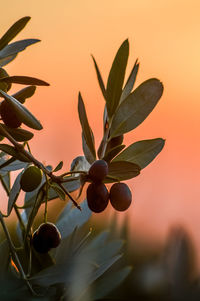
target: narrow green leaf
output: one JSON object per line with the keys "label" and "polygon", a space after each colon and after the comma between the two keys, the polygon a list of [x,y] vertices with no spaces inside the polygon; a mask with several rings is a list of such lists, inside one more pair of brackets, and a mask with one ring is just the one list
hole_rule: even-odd
{"label": "narrow green leaf", "polygon": [[30,19],[29,15],[20,19],[11,26],[5,34],[1,37],[0,42],[0,50],[4,48],[21,30],[25,27],[27,23]]}
{"label": "narrow green leaf", "polygon": [[[116,179],[118,179],[118,181],[127,180],[135,177],[139,175],[140,173],[140,167],[136,164],[131,162],[123,161],[117,161],[115,162],[111,162],[109,165],[109,170],[108,177],[112,177]],[[105,182],[114,182],[116,181],[109,180],[106,177]]]}
{"label": "narrow green leaf", "polygon": [[58,195],[61,200],[65,200],[66,196],[64,191],[61,189],[59,185],[55,183],[51,183],[51,187]]}
{"label": "narrow green leaf", "polygon": [[8,202],[7,213],[9,216],[15,203],[19,195],[21,188],[20,184],[21,176],[23,172],[23,171],[20,173],[19,173],[15,180],[10,192]]}
{"label": "narrow green leaf", "polygon": [[34,95],[34,94],[36,90],[36,86],[30,86],[26,87],[20,90],[11,96],[13,97],[19,101],[20,103],[24,103],[27,98],[29,98]]}
{"label": "narrow green leaf", "polygon": [[[88,146],[85,139],[83,132],[82,133],[82,146],[85,157],[90,164],[92,164],[95,160],[95,159]],[[93,136],[93,140],[94,142],[94,138],[92,133],[91,131],[92,138]]]}
{"label": "narrow green leaf", "polygon": [[130,273],[132,269],[132,267],[128,266],[118,271],[114,271],[116,272],[111,274],[109,273],[108,275],[98,279],[96,283],[95,284],[95,288],[93,297],[95,300],[99,300],[106,296],[120,285],[126,278]]}
{"label": "narrow green leaf", "polygon": [[163,84],[157,79],[153,78],[144,82],[138,87],[121,103],[116,112],[113,118],[112,125],[111,124],[110,134],[111,138],[123,134],[132,130],[136,128],[139,124],[143,122],[152,111],[158,102],[163,92]]}
{"label": "narrow green leaf", "polygon": [[9,194],[10,190],[10,172],[3,172],[2,174],[2,169],[0,175],[0,180],[5,191],[7,195]]}
{"label": "narrow green leaf", "polygon": [[30,162],[30,160],[25,156],[19,152],[13,147],[11,145],[5,144],[0,144],[0,150],[1,150],[15,158],[23,162]]}
{"label": "narrow green leaf", "polygon": [[137,63],[137,59],[132,70],[126,83],[122,92],[121,98],[120,99],[120,103],[130,94],[133,88],[135,82],[139,67],[139,63]]}
{"label": "narrow green leaf", "polygon": [[[71,164],[70,171],[88,171],[90,167],[90,165],[86,159],[85,156],[79,156],[75,158],[74,158]],[[74,176],[79,176],[79,174],[74,174]]]}
{"label": "narrow green leaf", "polygon": [[83,100],[81,95],[79,92],[78,101],[78,110],[80,122],[82,127],[83,133],[85,140],[86,143],[95,161],[96,158],[96,155],[94,143],[94,137],[91,129],[89,125],[87,117]]}
{"label": "narrow green leaf", "polygon": [[58,165],[57,165],[53,171],[54,172],[56,172],[62,169],[63,165],[63,161],[60,161]]}
{"label": "narrow green leaf", "polygon": [[42,128],[42,126],[40,122],[34,117],[30,111],[28,111],[26,107],[22,105],[19,101],[14,98],[15,97],[10,96],[1,90],[0,91],[0,95],[6,99],[12,106],[14,109],[16,113],[18,118],[25,124],[29,127],[37,130],[41,130]]}
{"label": "narrow green leaf", "polygon": [[29,217],[28,220],[26,231],[27,236],[28,235],[33,223],[35,217],[45,197],[45,193],[43,189],[43,187],[41,187],[41,188],[38,192],[36,199],[36,200],[33,207]]}
{"label": "narrow green leaf", "polygon": [[1,171],[6,172],[18,170],[24,168],[26,168],[28,163],[26,163],[19,161],[12,157],[13,158],[11,158],[4,162],[4,164],[0,165],[0,170],[3,170]]}
{"label": "narrow green leaf", "polygon": [[[12,128],[8,127],[5,125],[0,123],[0,124],[14,139],[19,142],[27,141],[33,138],[34,134],[29,131],[19,128]],[[0,130],[0,135],[4,136],[4,134],[5,133],[1,132],[1,127]]]}
{"label": "narrow green leaf", "polygon": [[105,155],[103,159],[104,160],[107,162],[109,162],[120,152],[125,148],[125,145],[119,145],[109,150]]}
{"label": "narrow green leaf", "polygon": [[12,61],[16,58],[17,54],[13,55],[12,55],[5,58],[1,58],[0,61],[0,67],[2,67],[6,65]]}
{"label": "narrow green leaf", "polygon": [[44,86],[48,86],[50,85],[46,82],[42,80],[35,78],[27,76],[9,76],[7,77],[2,78],[1,77],[0,82],[13,83],[21,84],[25,85],[29,85]]}
{"label": "narrow green leaf", "polygon": [[116,157],[114,159],[112,162],[121,161],[126,161],[134,163],[140,166],[141,168],[142,169],[152,162],[156,156],[160,153],[164,146],[165,142],[165,140],[161,138],[155,138],[157,139],[152,139],[139,141],[132,144],[128,147]]}
{"label": "narrow green leaf", "polygon": [[120,254],[115,256],[111,258],[110,258],[102,264],[99,268],[95,270],[90,279],[90,283],[88,284],[90,284],[100,277],[102,275],[117,261],[122,257],[122,254]]}
{"label": "narrow green leaf", "polygon": [[108,114],[109,118],[111,118],[115,112],[119,104],[120,98],[122,93],[122,89],[124,80],[126,67],[128,59],[129,51],[129,43],[126,39],[120,47],[116,55],[111,68],[108,79],[106,90],[106,102]]}
{"label": "narrow green leaf", "polygon": [[26,40],[21,40],[10,44],[4,47],[0,52],[0,59],[4,59],[10,57],[14,55],[16,56],[19,52],[23,51],[27,47],[40,41],[41,40],[35,39],[24,39]]}
{"label": "narrow green leaf", "polygon": [[68,209],[70,208],[66,207],[65,208],[58,219],[58,220],[56,223],[57,226],[60,232],[61,232],[62,238],[64,238],[71,234],[76,227],[80,227],[82,225],[86,222],[87,222],[91,215],[91,212],[88,207],[86,201],[84,201],[81,205],[81,211],[77,210],[77,208],[74,208],[70,210]]}
{"label": "narrow green leaf", "polygon": [[106,100],[106,91],[104,83],[99,69],[95,59],[92,54],[92,57],[94,64],[98,80],[101,91],[105,100]]}

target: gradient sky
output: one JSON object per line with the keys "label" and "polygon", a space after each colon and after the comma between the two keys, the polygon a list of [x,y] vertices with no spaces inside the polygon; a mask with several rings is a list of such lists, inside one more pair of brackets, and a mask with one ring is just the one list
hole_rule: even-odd
{"label": "gradient sky", "polygon": [[127,76],[133,65],[135,58],[139,59],[140,67],[136,85],[149,78],[156,77],[164,83],[164,93],[158,105],[144,123],[131,133],[127,134],[125,140],[127,144],[140,140],[161,137],[166,138],[166,145],[159,157],[143,170],[140,176],[128,182],[132,190],[134,198],[134,205],[129,209],[131,229],[136,229],[146,236],[164,238],[170,226],[174,224],[186,225],[194,237],[196,245],[200,248],[200,238],[199,234],[200,222],[200,192],[199,188],[200,146],[199,132],[200,92],[199,86],[200,74],[200,40],[199,36],[200,28],[200,0],[181,1],[177,0],[135,0],[105,0],[97,1],[87,0],[31,1],[19,0],[0,4],[4,12],[1,16],[0,34],[4,33],[15,21],[24,16],[29,15],[32,19],[16,39],[31,38],[38,38],[43,41],[31,47],[19,55],[15,61],[7,66],[7,71],[12,75],[25,75],[38,77],[50,83],[51,87],[39,87],[34,97],[27,101],[27,106],[43,124],[44,130],[40,132],[35,132],[35,137],[31,144],[33,153],[39,160],[54,165],[63,159],[65,169],[68,170],[72,159],[82,153],[81,146],[81,130],[78,119],[77,108],[77,97],[79,89],[84,99],[90,123],[96,138],[96,146],[99,142],[102,134],[102,116],[104,101],[98,86],[90,53],[95,56],[105,81],[117,50],[123,41],[128,37],[130,44],[130,53],[127,71]]}

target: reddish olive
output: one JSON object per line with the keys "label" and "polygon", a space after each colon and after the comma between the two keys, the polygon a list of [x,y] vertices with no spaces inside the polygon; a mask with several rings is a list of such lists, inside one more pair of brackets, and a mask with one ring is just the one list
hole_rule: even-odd
{"label": "reddish olive", "polygon": [[7,126],[13,128],[17,128],[21,125],[21,121],[18,118],[12,106],[5,100],[0,104],[0,114],[3,121]]}
{"label": "reddish olive", "polygon": [[107,176],[108,172],[108,165],[106,161],[102,160],[96,160],[91,166],[88,172],[90,179],[94,182],[99,182],[103,181],[106,176]]}
{"label": "reddish olive", "polygon": [[112,207],[118,211],[124,211],[128,209],[132,201],[132,195],[130,190],[128,186],[124,183],[116,183],[111,186],[111,187],[109,196]]}
{"label": "reddish olive", "polygon": [[92,212],[99,213],[103,211],[104,211],[108,204],[109,200],[109,195],[108,191],[106,187],[103,183],[90,183],[87,189],[87,200],[88,206]]}

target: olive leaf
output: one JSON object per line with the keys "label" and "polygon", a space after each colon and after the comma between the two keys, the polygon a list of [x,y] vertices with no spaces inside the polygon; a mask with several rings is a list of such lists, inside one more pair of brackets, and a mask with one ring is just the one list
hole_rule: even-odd
{"label": "olive leaf", "polygon": [[0,144],[0,150],[1,150],[10,155],[16,159],[17,159],[23,162],[30,162],[30,159],[29,159],[24,155],[16,150],[13,146],[6,144]]}
{"label": "olive leaf", "polygon": [[3,187],[7,195],[9,194],[10,190],[10,172],[2,172],[2,169],[0,175],[0,180]]}
{"label": "olive leaf", "polygon": [[82,128],[83,133],[87,146],[90,151],[90,152],[93,157],[93,161],[95,161],[96,157],[96,155],[94,143],[94,137],[91,129],[89,125],[87,117],[83,100],[81,95],[79,92],[78,101],[78,109],[79,117]]}
{"label": "olive leaf", "polygon": [[2,170],[4,172],[14,171],[17,170],[22,169],[26,167],[28,163],[22,162],[18,160],[16,160],[16,159],[12,157],[6,161],[2,164],[0,166],[0,171]]}
{"label": "olive leaf", "polygon": [[18,53],[26,49],[26,47],[41,41],[38,39],[26,39],[24,40],[17,41],[6,46],[1,50],[0,51],[0,64],[2,64],[2,60],[4,60],[14,56],[14,59]]}
{"label": "olive leaf", "polygon": [[30,19],[29,15],[20,19],[11,26],[5,34],[1,37],[0,42],[0,50],[4,48],[20,31],[24,28]]}
{"label": "olive leaf", "polygon": [[24,103],[27,98],[29,98],[34,95],[34,94],[36,90],[36,86],[33,85],[26,87],[18,91],[11,96],[13,97],[19,101],[20,103]]}
{"label": "olive leaf", "polygon": [[62,238],[64,238],[71,234],[76,227],[79,227],[85,223],[90,218],[91,214],[91,212],[88,207],[86,201],[85,201],[80,205],[81,207],[81,211],[77,210],[77,208],[72,208],[74,209],[69,210],[68,206],[66,206],[59,216],[57,221],[56,224],[60,232],[61,232]]}
{"label": "olive leaf", "polygon": [[0,135],[4,136],[4,132],[1,132],[1,128],[2,127],[17,141],[20,142],[27,141],[33,138],[34,134],[29,131],[19,128],[11,128],[1,123],[0,124],[1,125],[0,130]]}
{"label": "olive leaf", "polygon": [[61,200],[65,200],[66,198],[65,192],[64,192],[60,186],[56,183],[51,183],[50,186],[57,194]]}
{"label": "olive leaf", "polygon": [[160,153],[164,146],[165,142],[165,140],[161,138],[157,138],[153,139],[139,141],[134,143],[129,146],[116,157],[114,158],[112,162],[122,161],[126,161],[134,163],[139,165],[142,169],[152,162],[156,156]]}
{"label": "olive leaf", "polygon": [[53,171],[54,172],[56,172],[62,169],[63,165],[63,161],[60,161]]}
{"label": "olive leaf", "polygon": [[0,82],[13,83],[21,84],[25,85],[29,85],[44,86],[49,86],[49,83],[48,83],[44,81],[33,77],[25,76],[9,76],[1,78],[0,77]]}
{"label": "olive leaf", "polygon": [[[85,139],[83,132],[82,133],[82,146],[85,157],[87,161],[91,164],[95,161],[95,159],[88,146]],[[93,136],[93,140],[94,142],[94,137],[92,132],[91,131],[92,138]]]}
{"label": "olive leaf", "polygon": [[20,120],[22,122],[28,126],[29,127],[37,130],[41,130],[42,128],[42,126],[40,122],[34,117],[30,111],[17,100],[13,97],[0,90],[0,95],[6,99],[12,106],[15,111],[17,116]]}
{"label": "olive leaf", "polygon": [[44,200],[45,198],[45,192],[43,188],[44,185],[46,185],[46,182],[40,189],[37,194],[36,199],[35,201],[32,209],[29,216],[26,230],[26,238],[27,236],[28,235],[33,223],[35,217],[40,207],[40,206]]}
{"label": "olive leaf", "polygon": [[119,106],[113,118],[113,119],[110,131],[110,137],[112,138],[114,137],[130,131],[136,128],[139,124],[143,122],[146,118],[152,111],[158,102],[163,92],[163,84],[157,79],[153,78],[144,82],[131,93]]}
{"label": "olive leaf", "polygon": [[110,274],[101,278],[98,279],[95,284],[95,288],[93,298],[94,296],[94,300],[102,300],[102,298],[106,296],[120,285],[126,278],[130,273],[133,267],[127,266],[118,271],[114,271],[116,272],[111,275]]}
{"label": "olive leaf", "polygon": [[126,83],[122,92],[121,98],[120,99],[120,103],[130,94],[133,88],[135,82],[139,67],[139,63],[137,63],[137,59],[132,70]]}
{"label": "olive leaf", "polygon": [[105,100],[106,100],[106,91],[104,83],[99,69],[95,59],[92,54],[92,57],[94,64],[98,80],[100,88]]}
{"label": "olive leaf", "polygon": [[21,173],[19,173],[15,180],[13,185],[10,191],[8,202],[7,213],[9,216],[15,203],[19,195],[21,188],[20,182],[22,174],[23,174],[23,170]]}
{"label": "olive leaf", "polygon": [[119,181],[126,180],[136,177],[140,174],[140,170],[141,168],[136,164],[131,162],[123,161],[115,161],[117,162],[112,162],[108,165],[109,167],[109,172],[107,177],[105,178],[105,182],[107,183],[116,182],[117,179]]}
{"label": "olive leaf", "polygon": [[124,82],[125,72],[127,64],[129,52],[129,44],[128,40],[125,40],[120,47],[116,55],[111,68],[108,78],[106,90],[106,104],[109,118],[111,118],[115,112],[115,111],[118,106],[122,92],[123,82]]}
{"label": "olive leaf", "polygon": [[16,54],[14,55],[13,55],[3,58],[0,59],[0,67],[2,67],[6,65],[16,58],[17,54]]}
{"label": "olive leaf", "polygon": [[[125,145],[119,145],[111,149],[107,152],[103,158],[103,160],[107,161],[105,162],[110,162],[113,158],[125,148]],[[122,159],[121,161],[123,161]]]}

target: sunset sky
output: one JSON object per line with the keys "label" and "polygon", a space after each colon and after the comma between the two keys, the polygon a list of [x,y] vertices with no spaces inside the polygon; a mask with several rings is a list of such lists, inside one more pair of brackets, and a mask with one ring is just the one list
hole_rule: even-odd
{"label": "sunset sky", "polygon": [[[91,54],[96,58],[105,82],[115,54],[122,42],[128,37],[130,45],[130,52],[127,70],[127,77],[137,57],[140,63],[136,86],[145,80],[154,77],[160,79],[164,85],[164,93],[157,106],[143,124],[134,131],[126,135],[125,141],[127,145],[135,141],[160,137],[166,139],[166,145],[156,160],[143,170],[140,176],[128,182],[133,192],[134,203],[129,210],[131,214],[130,223],[132,229],[136,229],[144,235],[164,239],[170,226],[176,224],[185,225],[193,235],[196,244],[200,249],[200,187],[199,183],[200,153],[199,115],[200,111],[200,4],[199,0],[150,0],[104,0],[98,1],[86,0],[32,1],[18,0],[1,4],[1,36],[15,21],[24,16],[31,16],[31,20],[23,31],[15,39],[40,38],[42,42],[32,46],[18,56],[6,69],[10,75],[26,75],[40,78],[50,83],[51,87],[39,87],[34,97],[26,102],[27,106],[42,123],[44,127],[43,131],[35,133],[35,137],[31,143],[32,152],[39,160],[55,166],[60,160],[64,160],[64,167],[67,172],[73,158],[82,154],[81,143],[81,130],[78,118],[77,108],[78,92],[81,91],[86,107],[90,124],[95,134],[96,146],[100,143],[102,132],[102,117],[104,102],[97,81]],[[13,90],[21,89],[16,84]]]}

